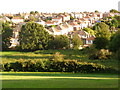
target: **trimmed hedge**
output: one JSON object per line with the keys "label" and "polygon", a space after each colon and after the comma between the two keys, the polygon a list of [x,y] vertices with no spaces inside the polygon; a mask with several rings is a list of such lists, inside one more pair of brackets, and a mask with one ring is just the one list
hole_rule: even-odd
{"label": "trimmed hedge", "polygon": [[77,73],[75,72],[88,73],[97,73],[101,72],[104,73],[108,73],[112,71],[112,72],[115,71],[108,67],[106,67],[103,65],[91,63],[79,62],[75,60],[64,60],[60,61],[50,60],[35,60],[37,61],[30,60],[27,60],[23,61],[18,61],[10,63],[6,63],[2,65],[2,70],[5,71],[9,71],[22,72],[20,71],[25,72],[73,72]]}

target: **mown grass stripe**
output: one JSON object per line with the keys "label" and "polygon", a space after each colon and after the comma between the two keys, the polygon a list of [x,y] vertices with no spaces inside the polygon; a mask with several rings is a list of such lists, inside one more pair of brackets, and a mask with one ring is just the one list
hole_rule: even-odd
{"label": "mown grass stripe", "polygon": [[58,76],[60,77],[56,76],[15,76],[9,75],[11,76],[5,75],[3,77],[2,75],[2,80],[14,80],[27,79],[120,79],[120,78],[111,78],[97,77],[64,77],[60,76],[62,77]]}

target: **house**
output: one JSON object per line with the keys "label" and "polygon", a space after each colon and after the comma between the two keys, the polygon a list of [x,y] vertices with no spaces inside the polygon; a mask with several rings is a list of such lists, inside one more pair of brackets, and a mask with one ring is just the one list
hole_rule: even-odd
{"label": "house", "polygon": [[93,42],[95,38],[95,36],[90,36],[92,37],[88,37],[86,40],[86,44],[93,44]]}
{"label": "house", "polygon": [[13,35],[11,39],[10,40],[11,46],[8,48],[12,48],[18,45],[19,45],[18,39],[19,37],[19,31],[20,31],[23,24],[20,24],[16,26],[13,30]]}
{"label": "house", "polygon": [[10,20],[14,23],[17,23],[24,22],[24,19],[20,17],[14,17]]}
{"label": "house", "polygon": [[74,31],[73,30],[72,26],[69,25],[65,23],[63,24],[55,26],[57,27],[52,27],[47,30],[49,34],[58,35],[67,35],[70,31]]}
{"label": "house", "polygon": [[62,23],[62,18],[60,17],[55,17],[57,18],[52,18],[52,21],[57,23],[58,24]]}
{"label": "house", "polygon": [[81,29],[79,24],[77,22],[73,21],[72,22],[68,22],[68,24],[72,26],[74,31],[79,30]]}
{"label": "house", "polygon": [[78,12],[74,12],[76,13],[72,13],[74,14],[74,18],[83,18],[83,14]]}
{"label": "house", "polygon": [[56,22],[52,21],[53,20],[49,20],[46,22],[45,23],[46,26],[57,25]]}
{"label": "house", "polygon": [[69,21],[70,19],[70,15],[66,14],[67,15],[60,15],[61,18],[62,16],[62,22]]}
{"label": "house", "polygon": [[45,26],[46,22],[42,20],[38,20],[40,21],[35,22],[44,26]]}
{"label": "house", "polygon": [[5,24],[6,21],[10,21],[11,20],[7,17],[5,16],[1,18],[0,17],[0,21],[4,22]]}

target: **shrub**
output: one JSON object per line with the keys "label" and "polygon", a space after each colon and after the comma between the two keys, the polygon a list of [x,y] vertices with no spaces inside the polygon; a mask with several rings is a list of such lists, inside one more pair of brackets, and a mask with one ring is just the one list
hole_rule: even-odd
{"label": "shrub", "polygon": [[64,58],[62,54],[59,53],[61,52],[55,52],[55,54],[53,54],[52,58],[49,59],[55,61],[60,61],[64,60]]}
{"label": "shrub", "polygon": [[75,72],[88,73],[98,73],[100,72],[105,73],[116,72],[115,70],[110,68],[111,67],[106,67],[103,65],[91,63],[79,62],[75,60],[64,60],[60,61],[40,60],[35,61],[29,60],[25,60],[27,61],[21,61],[17,62],[7,63],[2,66],[4,66],[3,71],[16,71],[21,72],[19,71],[28,72],[73,72],[77,73]]}
{"label": "shrub", "polygon": [[107,51],[109,50],[102,49],[98,51],[97,52],[90,55],[89,58],[90,59],[101,59],[99,60],[104,59],[110,59],[111,56],[111,52]]}

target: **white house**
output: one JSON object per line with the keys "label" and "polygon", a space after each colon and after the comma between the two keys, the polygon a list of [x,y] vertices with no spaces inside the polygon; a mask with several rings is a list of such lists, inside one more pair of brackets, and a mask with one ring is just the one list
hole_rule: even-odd
{"label": "white house", "polygon": [[52,21],[57,23],[58,24],[62,23],[62,17],[58,17],[56,18],[52,18]]}
{"label": "white house", "polygon": [[19,17],[14,17],[10,20],[14,23],[17,23],[24,22],[24,19],[23,19]]}

